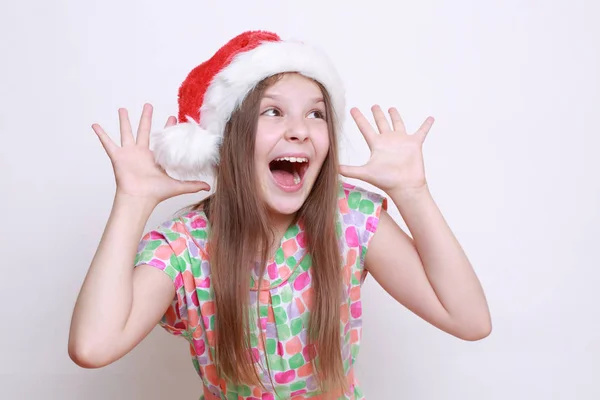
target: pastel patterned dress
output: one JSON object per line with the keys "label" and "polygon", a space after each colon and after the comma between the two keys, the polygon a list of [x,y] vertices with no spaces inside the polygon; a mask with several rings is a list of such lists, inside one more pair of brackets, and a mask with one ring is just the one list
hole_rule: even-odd
{"label": "pastel patterned dress", "polygon": [[[290,226],[285,233],[275,254],[268,262],[261,289],[257,288],[258,276],[254,270],[250,284],[250,305],[254,311],[259,304],[259,318],[251,335],[253,358],[265,364],[265,358],[269,363],[272,381],[263,371],[261,378],[268,392],[260,388],[228,383],[217,376],[213,361],[214,349],[214,295],[211,283],[210,264],[206,249],[210,228],[204,211],[198,210],[167,222],[143,236],[139,246],[135,266],[146,264],[162,270],[174,281],[176,292],[174,300],[160,322],[160,326],[175,335],[183,337],[188,341],[193,364],[203,382],[202,400],[224,399],[228,400],[285,399],[321,398],[313,373],[311,359],[315,352],[306,345],[308,323],[313,293],[311,282],[311,257],[307,254],[302,222]],[[343,362],[350,389],[348,393],[334,393],[339,400],[357,400],[365,398],[354,374],[354,367],[359,348],[362,326],[361,285],[366,275],[364,260],[369,243],[377,227],[381,210],[387,207],[386,199],[378,194],[341,182],[338,200],[338,214],[337,230],[342,258],[343,277],[346,296],[341,305],[340,333],[342,341]]]}

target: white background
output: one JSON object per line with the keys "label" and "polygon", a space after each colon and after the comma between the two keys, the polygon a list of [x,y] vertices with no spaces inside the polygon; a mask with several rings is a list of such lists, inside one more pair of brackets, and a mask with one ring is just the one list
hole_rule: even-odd
{"label": "white background", "polygon": [[[115,188],[110,162],[90,127],[96,121],[118,140],[117,108],[126,106],[136,124],[144,101],[155,105],[155,123],[162,125],[168,115],[176,114],[176,90],[187,73],[232,37],[248,29],[262,29],[316,43],[328,51],[346,82],[349,106],[357,106],[366,112],[373,103],[398,107],[412,131],[430,114],[437,120],[425,143],[427,177],[436,201],[467,252],[486,291],[493,319],[494,332],[484,341],[467,343],[436,330],[397,304],[370,278],[364,285],[364,338],[357,369],[368,399],[570,399],[599,399],[600,347],[599,181],[600,37],[600,6],[594,1],[373,1],[352,4],[348,1],[66,1],[3,1],[0,7],[0,84],[1,262],[0,399],[198,399],[201,389],[184,342],[158,328],[128,356],[101,370],[81,370],[67,356],[67,336],[73,304],[108,217]],[[359,164],[368,158],[368,150],[355,126],[347,122],[343,160]],[[150,229],[199,197],[189,196],[170,200],[158,208],[147,225]],[[391,214],[401,221],[394,206]]]}

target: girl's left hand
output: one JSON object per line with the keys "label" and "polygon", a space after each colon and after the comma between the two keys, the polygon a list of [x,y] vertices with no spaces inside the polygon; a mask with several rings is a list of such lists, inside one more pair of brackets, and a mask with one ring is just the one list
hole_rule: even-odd
{"label": "girl's left hand", "polygon": [[350,113],[364,137],[371,151],[371,157],[364,166],[354,166],[340,165],[340,173],[344,176],[361,180],[371,184],[388,193],[402,191],[409,191],[425,187],[427,183],[425,176],[422,148],[423,143],[434,121],[433,117],[428,117],[417,131],[413,134],[407,134],[406,129],[398,111],[394,107],[389,110],[392,123],[391,127],[382,109],[378,106],[373,106],[372,110],[379,133],[371,125],[362,113],[356,108],[351,109]]}

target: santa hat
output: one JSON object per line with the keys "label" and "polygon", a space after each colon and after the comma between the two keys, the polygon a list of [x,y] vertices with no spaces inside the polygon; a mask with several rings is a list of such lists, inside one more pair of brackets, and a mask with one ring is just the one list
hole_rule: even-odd
{"label": "santa hat", "polygon": [[219,149],[224,133],[225,127],[231,115],[241,104],[249,92],[261,81],[270,76],[286,72],[296,72],[317,81],[325,87],[331,99],[333,110],[336,115],[339,127],[341,127],[345,104],[343,84],[335,69],[326,55],[319,48],[295,41],[283,41],[277,34],[261,31],[249,31],[235,37],[222,47],[209,59],[192,70],[179,88],[179,101],[178,124],[152,133],[150,146],[154,153],[156,162],[172,177],[179,180],[200,180],[212,171],[219,161]]}

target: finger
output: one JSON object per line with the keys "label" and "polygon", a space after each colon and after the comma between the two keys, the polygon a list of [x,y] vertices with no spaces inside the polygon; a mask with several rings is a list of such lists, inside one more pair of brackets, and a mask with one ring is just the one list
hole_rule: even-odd
{"label": "finger", "polygon": [[121,146],[131,145],[135,143],[127,110],[122,107],[119,111],[120,130],[121,136]]}
{"label": "finger", "polygon": [[396,108],[394,107],[393,107],[389,109],[389,113],[391,118],[392,124],[394,131],[396,131],[402,133],[406,133],[406,129],[403,121],[400,114]]}
{"label": "finger", "polygon": [[165,125],[165,128],[167,128],[176,124],[177,122],[177,121],[176,117],[172,116],[169,116]]}
{"label": "finger", "polygon": [[371,109],[372,112],[377,126],[380,133],[388,132],[391,131],[391,128],[385,114],[379,105],[374,105]]}
{"label": "finger", "polygon": [[377,132],[373,128],[369,122],[361,112],[355,107],[350,110],[350,113],[366,141],[370,149],[372,146],[373,142],[377,135]]}
{"label": "finger", "polygon": [[367,176],[366,170],[365,170],[364,166],[356,166],[340,165],[339,168],[339,173],[345,177],[357,179],[365,181]]}
{"label": "finger", "polygon": [[428,117],[423,123],[420,127],[415,134],[421,136],[423,141],[425,139],[431,128],[434,122],[435,121],[433,117]]}
{"label": "finger", "polygon": [[118,148],[111,138],[110,138],[99,124],[92,124],[92,128],[98,137],[102,145],[106,152],[107,152],[108,156],[112,158],[114,151]]}
{"label": "finger", "polygon": [[149,147],[149,139],[151,127],[152,119],[153,107],[149,104],[145,104],[143,108],[142,114],[140,119],[140,123],[138,127],[137,134],[137,144],[144,147]]}

